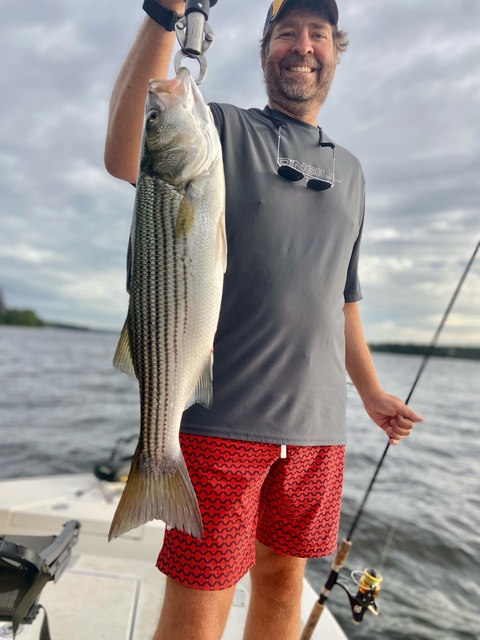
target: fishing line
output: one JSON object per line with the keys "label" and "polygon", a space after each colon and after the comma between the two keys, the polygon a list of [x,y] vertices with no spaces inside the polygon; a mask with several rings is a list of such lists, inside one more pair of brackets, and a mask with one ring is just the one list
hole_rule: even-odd
{"label": "fishing line", "polygon": [[[329,575],[322,591],[312,610],[301,636],[300,640],[309,640],[312,636],[317,623],[324,609],[331,590],[337,583],[340,571],[346,561],[352,545],[352,539],[364,510],[365,506],[390,447],[390,442],[388,442],[381,456],[346,538],[342,542],[338,549]],[[474,251],[464,270],[455,290],[431,341],[425,352],[416,377],[405,401],[407,406],[428,362],[435,348],[442,330],[477,254],[480,247],[480,241],[478,241]],[[350,594],[341,583],[349,598],[353,615],[355,621],[360,622],[366,609],[376,613],[376,607],[373,601],[378,592],[381,579],[371,575],[365,569],[367,587],[360,588],[355,597]],[[388,547],[393,539],[398,522],[391,528],[385,544],[383,558],[388,551]]]}
{"label": "fishing line", "polygon": [[382,573],[381,572],[385,563],[391,548],[398,526],[400,520],[399,516],[396,516],[392,519],[390,527],[384,546],[378,565],[378,572]]}
{"label": "fishing line", "polygon": [[[441,321],[429,346],[424,355],[424,357],[414,382],[405,402],[408,405],[414,390],[423,372],[428,361],[434,350],[440,334],[454,304],[462,286],[473,263],[480,246],[480,241],[476,247],[471,258],[466,267]],[[378,566],[380,572],[383,567],[393,542],[394,537],[399,523],[399,518],[397,515],[392,521]]]}
{"label": "fishing line", "polygon": [[[409,393],[405,401],[407,406],[428,362],[437,344],[439,337],[463,284],[474,261],[480,245],[480,240],[466,266],[435,333],[429,345],[426,350],[417,374]],[[384,451],[378,463],[372,478],[353,523],[347,536],[347,540],[351,540],[364,509],[365,505],[372,490],[380,470],[390,447],[390,442],[388,442]]]}

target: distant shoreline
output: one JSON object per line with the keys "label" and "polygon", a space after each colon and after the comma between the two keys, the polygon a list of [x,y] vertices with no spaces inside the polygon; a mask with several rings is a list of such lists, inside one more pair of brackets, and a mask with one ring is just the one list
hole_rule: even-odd
{"label": "distant shoreline", "polygon": [[[369,345],[371,352],[377,352],[392,353],[410,355],[425,355],[430,346],[410,343],[378,343]],[[431,353],[431,357],[445,357],[480,360],[480,347],[441,346],[436,346]]]}
{"label": "distant shoreline", "polygon": [[96,328],[83,325],[76,325],[68,323],[48,321],[40,318],[34,310],[30,309],[13,309],[5,307],[0,290],[0,326],[36,328],[42,329],[45,328],[54,328],[77,331],[94,332],[114,332],[114,330]]}
{"label": "distant shoreline", "polygon": [[6,322],[0,322],[0,328],[4,327],[11,328],[18,328],[37,329],[41,330],[48,329],[59,329],[68,331],[98,333],[120,333],[121,327],[118,329],[112,329],[78,325],[64,323],[41,321],[41,324],[30,324]]}
{"label": "distant shoreline", "polygon": [[[39,317],[33,309],[7,309],[0,290],[0,326],[21,326],[33,328],[54,328],[74,331],[108,333],[117,333],[112,329],[104,329],[86,326],[74,325],[67,323],[45,321]],[[386,342],[384,343],[369,343],[369,347],[372,352],[391,353],[409,355],[425,355],[430,348],[428,345],[409,343],[402,343]],[[430,355],[434,357],[447,357],[476,360],[480,360],[480,347],[473,346],[469,347],[452,345],[448,346],[437,346]]]}
{"label": "distant shoreline", "polygon": [[[369,343],[370,352],[387,353],[393,353],[401,355],[425,355],[430,346],[425,345],[410,343]],[[0,323],[0,327],[18,327],[22,326],[27,328],[46,329],[51,328],[74,331],[98,333],[117,333],[121,330],[99,328],[43,321],[38,325],[33,325],[6,323]],[[471,347],[451,346],[437,346],[430,355],[433,357],[445,357],[474,360],[480,360],[480,347]]]}

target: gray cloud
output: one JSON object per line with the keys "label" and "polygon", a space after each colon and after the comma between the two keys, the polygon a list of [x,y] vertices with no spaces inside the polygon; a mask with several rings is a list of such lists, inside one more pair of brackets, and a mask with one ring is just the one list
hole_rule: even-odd
{"label": "gray cloud", "polygon": [[[480,123],[479,25],[480,5],[476,0],[361,0],[339,0],[342,27],[348,30],[351,43],[338,68],[336,79],[318,122],[339,143],[361,158],[367,182],[367,218],[362,252],[363,314],[367,339],[429,341],[480,235],[479,173]],[[0,284],[10,306],[33,307],[45,318],[115,328],[121,327],[127,304],[124,282],[125,251],[133,204],[133,188],[110,177],[103,168],[103,150],[110,93],[117,74],[143,18],[141,3],[45,1],[31,5],[26,18],[24,8],[11,0],[5,4],[0,29],[0,94]],[[266,102],[259,60],[259,42],[268,3],[249,0],[234,4],[221,0],[210,12],[216,39],[208,54],[209,73],[202,89],[207,100],[232,102],[243,106],[263,106]],[[480,342],[480,267],[475,264],[441,341],[464,344]]]}

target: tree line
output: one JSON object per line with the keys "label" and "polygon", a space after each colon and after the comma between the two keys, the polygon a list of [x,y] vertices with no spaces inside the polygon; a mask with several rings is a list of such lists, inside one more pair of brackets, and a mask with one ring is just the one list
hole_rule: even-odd
{"label": "tree line", "polygon": [[40,327],[45,326],[45,322],[36,315],[35,311],[28,309],[9,309],[6,305],[1,290],[0,293],[0,325],[10,325],[21,326]]}

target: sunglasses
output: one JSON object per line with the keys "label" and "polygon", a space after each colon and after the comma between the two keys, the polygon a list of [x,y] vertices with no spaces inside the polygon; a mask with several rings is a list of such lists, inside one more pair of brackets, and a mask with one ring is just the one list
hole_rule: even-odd
{"label": "sunglasses", "polygon": [[306,178],[306,187],[315,191],[324,191],[333,187],[335,178],[335,145],[331,142],[323,142],[321,138],[322,134],[320,130],[320,147],[330,147],[332,150],[332,169],[331,176],[327,176],[323,170],[308,164],[287,158],[280,157],[280,151],[281,133],[282,125],[279,123],[278,130],[277,163],[278,167],[277,172],[280,177],[288,181],[296,182]]}

